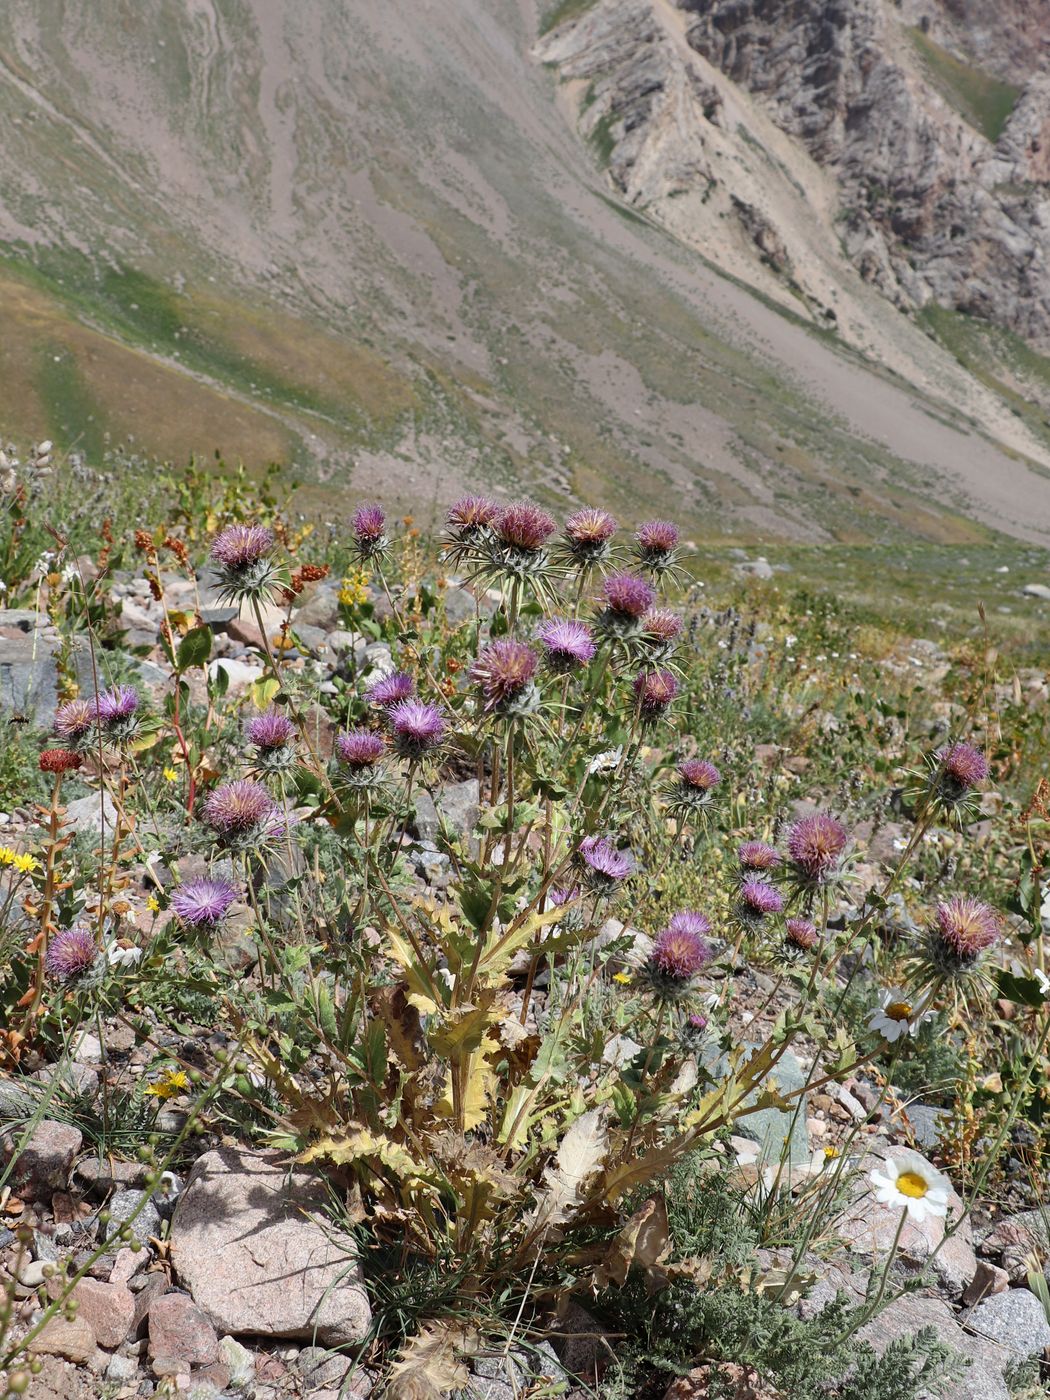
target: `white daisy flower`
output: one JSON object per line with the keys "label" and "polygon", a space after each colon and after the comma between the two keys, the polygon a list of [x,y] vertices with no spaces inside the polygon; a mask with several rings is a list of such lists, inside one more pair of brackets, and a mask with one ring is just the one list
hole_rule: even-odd
{"label": "white daisy flower", "polygon": [[923,1022],[929,1019],[932,1013],[923,1004],[914,1002],[907,990],[891,989],[883,994],[880,1005],[869,1015],[868,1022],[869,1029],[882,1035],[887,1042],[893,1044],[904,1035],[915,1035]]}
{"label": "white daisy flower", "polygon": [[909,1217],[920,1224],[929,1216],[942,1217],[947,1214],[949,1189],[940,1175],[916,1154],[899,1161],[890,1158],[884,1162],[882,1171],[872,1170],[869,1177],[878,1202],[887,1206],[906,1209]]}

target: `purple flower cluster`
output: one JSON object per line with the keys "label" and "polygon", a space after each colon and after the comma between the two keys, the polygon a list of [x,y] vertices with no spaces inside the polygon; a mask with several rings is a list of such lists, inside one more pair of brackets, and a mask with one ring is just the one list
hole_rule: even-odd
{"label": "purple flower cluster", "polygon": [[681,617],[669,608],[651,608],[643,618],[643,634],[647,643],[652,647],[669,649],[681,634],[683,624]]}
{"label": "purple flower cluster", "polygon": [[246,724],[246,734],[248,741],[263,751],[277,750],[291,744],[296,734],[295,725],[285,716],[277,711],[272,710],[252,718]]}
{"label": "purple flower cluster", "polygon": [[438,746],[444,738],[446,723],[442,710],[438,706],[407,698],[390,707],[387,716],[392,730],[394,745],[401,756],[416,761]]}
{"label": "purple flower cluster", "polygon": [[92,731],[97,713],[93,704],[85,699],[74,699],[58,707],[53,723],[53,733],[73,748],[83,745]]}
{"label": "purple flower cluster", "polygon": [[808,884],[824,884],[836,869],[848,842],[848,832],[838,820],[826,813],[817,813],[797,820],[789,829],[787,840],[788,854],[797,878]]}
{"label": "purple flower cluster", "polygon": [[647,581],[639,576],[624,572],[609,576],[604,582],[603,590],[607,611],[618,618],[640,621],[650,609],[655,599],[655,592]]}
{"label": "purple flower cluster", "polygon": [[386,752],[387,746],[382,736],[374,732],[363,729],[355,729],[339,736],[336,741],[336,747],[341,761],[352,770],[361,770],[370,769],[380,762]]}
{"label": "purple flower cluster", "polygon": [[530,501],[521,501],[510,505],[500,510],[493,523],[495,533],[501,543],[517,551],[527,554],[537,554],[542,550],[557,529],[556,521],[545,511]]}
{"label": "purple flower cluster", "polygon": [[633,683],[640,718],[645,722],[653,722],[662,716],[678,694],[679,684],[673,673],[666,669],[640,673]]}
{"label": "purple flower cluster", "polygon": [[746,872],[765,872],[776,868],[781,862],[780,853],[773,847],[761,841],[748,841],[738,847],[738,859],[742,870]]}
{"label": "purple flower cluster", "polygon": [[687,789],[706,794],[721,782],[721,773],[713,763],[702,759],[693,759],[681,762],[677,769],[681,785]]}
{"label": "purple flower cluster", "polygon": [[532,649],[522,642],[504,638],[491,643],[482,649],[472,668],[471,677],[481,688],[484,698],[484,707],[487,712],[499,711],[504,712],[525,700],[527,691],[535,693],[534,680],[538,666],[538,657]]}
{"label": "purple flower cluster", "polygon": [[95,964],[99,951],[93,932],[84,925],[76,925],[69,929],[60,931],[51,938],[46,954],[45,963],[48,972],[59,981],[70,981],[90,970]]}
{"label": "purple flower cluster", "polygon": [[982,952],[999,941],[1003,932],[1002,918],[990,906],[972,897],[957,896],[937,906],[934,935],[948,954],[964,964],[972,964]]}
{"label": "purple flower cluster", "polygon": [[269,556],[274,546],[274,536],[272,531],[260,525],[236,524],[224,528],[216,537],[211,548],[211,558],[226,570],[242,572],[258,564]]}
{"label": "purple flower cluster", "polygon": [[629,855],[618,850],[607,838],[593,835],[583,839],[579,846],[579,854],[586,868],[585,872],[593,888],[601,892],[607,892],[632,873],[633,863]]}
{"label": "purple flower cluster", "polygon": [[220,841],[233,846],[249,845],[270,833],[278,813],[276,805],[265,787],[254,779],[241,779],[221,785],[209,794],[203,805],[202,820],[213,830]]}
{"label": "purple flower cluster", "polygon": [[382,509],[377,505],[359,506],[354,512],[351,523],[356,547],[360,555],[367,560],[378,557],[388,546],[385,515]]}
{"label": "purple flower cluster", "polygon": [[101,693],[96,697],[95,714],[100,728],[106,737],[117,743],[125,742],[133,736],[137,729],[139,700],[138,694],[133,686],[122,685]]}
{"label": "purple flower cluster", "polygon": [[589,628],[583,623],[572,620],[553,619],[542,624],[538,631],[538,637],[545,650],[546,663],[553,672],[563,674],[589,664],[596,652],[596,646]]}
{"label": "purple flower cluster", "polygon": [[385,709],[412,697],[415,690],[415,684],[412,678],[407,672],[397,671],[373,683],[366,689],[365,697],[370,704]]}
{"label": "purple flower cluster", "polygon": [[676,927],[672,924],[658,935],[654,943],[651,955],[652,964],[664,975],[678,981],[690,980],[710,961],[712,954],[710,946],[702,937],[687,927]]}
{"label": "purple flower cluster", "polygon": [[224,879],[202,877],[188,882],[172,895],[171,907],[182,923],[193,929],[212,929],[219,924],[232,904],[236,901],[240,893],[236,886]]}
{"label": "purple flower cluster", "polygon": [[785,934],[788,944],[802,951],[810,951],[818,945],[819,937],[816,929],[812,923],[804,918],[799,917],[787,919],[785,926]]}
{"label": "purple flower cluster", "polygon": [[959,802],[987,779],[989,772],[988,760],[980,750],[966,743],[957,742],[939,751],[933,758],[936,764],[935,777],[939,794],[947,802]]}
{"label": "purple flower cluster", "polygon": [[642,524],[636,532],[637,552],[642,563],[647,567],[658,571],[667,567],[672,562],[680,540],[680,533],[677,526],[670,522],[661,520],[652,520]]}
{"label": "purple flower cluster", "polygon": [[594,564],[607,557],[611,540],[618,528],[617,522],[610,514],[598,508],[587,508],[574,513],[566,522],[564,529],[569,559],[582,567]]}
{"label": "purple flower cluster", "polygon": [[456,501],[447,511],[446,522],[451,532],[459,538],[467,539],[474,538],[492,526],[500,512],[500,508],[496,502],[484,496],[466,496]]}
{"label": "purple flower cluster", "polygon": [[766,917],[781,913],[784,908],[784,898],[776,888],[766,882],[756,878],[749,878],[740,885],[737,913],[743,922],[751,924],[761,923]]}

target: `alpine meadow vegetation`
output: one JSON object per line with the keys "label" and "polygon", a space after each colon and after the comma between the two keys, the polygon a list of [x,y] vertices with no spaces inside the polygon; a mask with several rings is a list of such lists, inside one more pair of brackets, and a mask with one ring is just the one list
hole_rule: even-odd
{"label": "alpine meadow vegetation", "polygon": [[[1047,1302],[1038,1242],[1020,1266],[987,1239],[1002,1218],[1042,1207],[1050,1120],[1046,758],[1050,703],[1037,658],[997,651],[984,624],[934,646],[790,580],[706,576],[705,555],[663,519],[623,526],[597,506],[560,516],[533,501],[452,500],[434,533],[362,501],[343,524],[307,519],[277,479],[191,465],[131,498],[117,482],[41,452],[5,460],[0,638],[35,628],[36,711],[11,717],[0,776],[1,1228],[0,1393],[30,1395],[62,1326],[85,1326],[91,1284],[113,1288],[114,1252],[128,1250],[141,1278],[183,1285],[221,1333],[225,1327],[181,1275],[178,1229],[206,1153],[245,1153],[322,1184],[311,1214],[344,1252],[326,1287],[359,1273],[369,1315],[354,1341],[325,1342],[311,1313],[298,1332],[242,1329],[259,1351],[319,1340],[347,1362],[328,1394],[393,1396],[816,1397],[909,1400],[926,1394],[1042,1394],[1042,1344],[995,1359],[959,1326],[1000,1294]],[[161,1367],[153,1340],[141,1374],[162,1394],[293,1393],[234,1384],[230,1359]],[[56,1125],[78,1137],[60,1178],[33,1172]],[[104,1186],[133,1178],[140,1189],[125,1215]]]}

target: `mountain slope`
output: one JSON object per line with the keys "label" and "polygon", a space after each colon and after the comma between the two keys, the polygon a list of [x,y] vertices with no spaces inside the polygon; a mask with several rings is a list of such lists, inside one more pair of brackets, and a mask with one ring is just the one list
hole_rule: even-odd
{"label": "mountain slope", "polygon": [[[295,459],[333,500],[377,486],[422,514],[466,484],[604,500],[627,516],[673,509],[702,537],[975,539],[988,526],[1039,542],[1050,538],[1050,449],[1026,391],[1015,414],[999,378],[974,375],[858,278],[828,236],[833,190],[824,173],[709,63],[702,76],[723,83],[723,110],[739,110],[750,134],[717,156],[753,182],[801,186],[794,208],[827,291],[799,298],[778,270],[743,255],[720,272],[711,254],[743,243],[731,228],[702,246],[663,209],[634,210],[574,129],[585,80],[560,81],[548,46],[531,53],[542,18],[528,0],[391,1],[379,8],[363,0],[244,0],[92,4],[90,0],[10,0],[0,13],[0,117],[11,137],[0,150],[0,305],[7,328],[0,359],[19,387],[0,408],[3,430],[83,440],[92,451],[131,431],[146,451],[223,450],[230,456]],[[683,65],[681,14],[665,0],[637,0],[638,23],[658,25],[656,47]],[[673,88],[684,131],[695,126],[691,87]],[[837,328],[823,312],[843,307]]]}

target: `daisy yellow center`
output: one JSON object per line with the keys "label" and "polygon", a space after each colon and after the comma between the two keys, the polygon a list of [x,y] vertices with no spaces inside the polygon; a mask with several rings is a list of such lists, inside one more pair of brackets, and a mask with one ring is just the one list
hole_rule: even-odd
{"label": "daisy yellow center", "polygon": [[900,1172],[896,1180],[897,1189],[905,1196],[916,1199],[921,1199],[928,1193],[929,1185],[923,1176],[918,1173],[910,1171]]}
{"label": "daisy yellow center", "polygon": [[911,1003],[904,1001],[895,1001],[887,1005],[886,1009],[886,1013],[889,1018],[897,1021],[910,1019],[913,1009]]}

